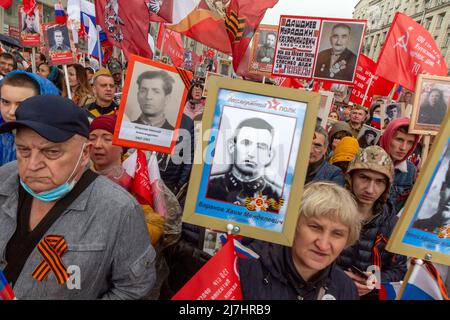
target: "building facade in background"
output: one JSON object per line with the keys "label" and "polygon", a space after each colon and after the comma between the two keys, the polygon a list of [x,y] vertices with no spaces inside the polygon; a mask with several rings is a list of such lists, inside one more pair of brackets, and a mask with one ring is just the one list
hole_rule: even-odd
{"label": "building facade in background", "polygon": [[362,52],[375,61],[377,61],[396,12],[401,12],[409,16],[417,22],[421,24],[433,35],[436,42],[440,48],[447,65],[450,66],[450,0],[360,0],[356,6],[353,14],[353,18],[367,20],[367,27],[364,44]]}

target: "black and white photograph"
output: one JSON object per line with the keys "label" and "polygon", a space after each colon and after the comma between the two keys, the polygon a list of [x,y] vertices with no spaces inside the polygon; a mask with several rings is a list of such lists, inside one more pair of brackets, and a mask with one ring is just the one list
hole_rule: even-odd
{"label": "black and white photograph", "polygon": [[211,255],[212,255],[216,254],[221,247],[221,243],[220,238],[221,235],[226,235],[223,233],[214,231],[210,229],[206,228],[205,230],[203,242],[203,251]]}
{"label": "black and white photograph", "polygon": [[366,147],[377,145],[379,139],[381,135],[381,131],[377,129],[367,125],[363,125],[363,127],[360,132],[357,138],[360,148],[368,148]]}
{"label": "black and white photograph", "polygon": [[400,118],[404,115],[405,106],[404,103],[389,103],[384,105],[382,109],[381,115],[382,129],[385,129],[389,124],[391,122],[395,119]]}
{"label": "black and white photograph", "polygon": [[335,102],[343,103],[344,104],[348,104],[349,100],[352,90],[353,87],[348,86],[344,84],[337,84],[333,83],[331,87],[330,91],[334,93],[334,98]]}
{"label": "black and white photograph", "polygon": [[66,25],[54,25],[47,28],[47,33],[49,45],[49,52],[59,53],[71,51],[70,40],[68,30]]}
{"label": "black and white photograph", "polygon": [[359,54],[365,27],[365,22],[347,21],[323,21],[322,25],[318,52],[316,57],[314,73],[314,78],[333,80],[339,80],[345,82],[349,82],[353,83]]}
{"label": "black and white photograph", "polygon": [[174,146],[175,142],[174,132],[180,125],[187,90],[176,68],[165,64],[136,56],[131,56],[130,63],[119,109],[119,118],[120,128],[118,136],[119,140],[128,140],[127,147],[139,147],[147,150],[170,153]]}
{"label": "black and white photograph", "polygon": [[35,34],[40,33],[40,17],[39,6],[36,6],[34,10],[28,14],[23,11],[23,10],[24,9],[20,10],[21,25],[21,32],[27,34]]}
{"label": "black and white photograph", "polygon": [[[282,196],[282,187],[285,180],[288,163],[288,157],[292,142],[288,137],[293,137],[295,126],[295,119],[271,114],[225,106],[223,110],[206,197],[212,199],[242,206],[248,205],[247,200],[260,194],[267,199],[272,199],[278,202]],[[266,211],[277,211],[276,208],[266,207]]]}
{"label": "black and white photograph", "polygon": [[219,59],[218,64],[218,72],[219,74],[224,76],[231,77],[232,71],[233,70],[232,61],[227,59]]}
{"label": "black and white photograph", "polygon": [[429,190],[424,199],[423,204],[418,213],[412,227],[418,229],[436,234],[439,234],[443,227],[450,227],[450,149],[447,145],[447,149],[441,163],[434,176]]}
{"label": "black and white photograph", "polygon": [[412,133],[436,135],[449,108],[450,104],[450,78],[425,75],[420,75],[417,82],[416,89],[416,93],[412,110],[410,132]]}
{"label": "black and white photograph", "polygon": [[259,34],[259,39],[256,51],[256,61],[261,63],[265,63],[272,64],[273,62],[275,50],[275,45],[277,36],[276,32],[267,31],[262,29]]}

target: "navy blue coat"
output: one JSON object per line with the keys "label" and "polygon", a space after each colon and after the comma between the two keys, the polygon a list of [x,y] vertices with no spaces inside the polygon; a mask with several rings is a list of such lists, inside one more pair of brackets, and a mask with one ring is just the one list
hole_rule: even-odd
{"label": "navy blue coat", "polygon": [[292,248],[256,240],[248,246],[253,250],[260,255],[260,259],[239,259],[238,263],[238,267],[244,300],[316,300],[322,287],[325,291],[325,295],[331,295],[338,300],[357,300],[359,299],[355,285],[349,277],[334,263],[321,272],[321,274],[312,281],[304,281],[296,270],[292,258],[291,249]]}

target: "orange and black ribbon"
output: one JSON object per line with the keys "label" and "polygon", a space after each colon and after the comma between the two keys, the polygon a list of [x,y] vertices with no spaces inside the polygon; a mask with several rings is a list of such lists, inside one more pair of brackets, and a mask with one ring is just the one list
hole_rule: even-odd
{"label": "orange and black ribbon", "polygon": [[183,82],[187,90],[189,90],[190,86],[192,81],[193,75],[191,72],[186,70],[179,67],[176,67],[177,71]]}
{"label": "orange and black ribbon", "polygon": [[389,239],[385,237],[381,234],[378,234],[374,243],[372,250],[372,264],[377,266],[381,269],[382,264],[381,259],[381,255],[378,249],[378,245],[383,242],[385,244],[387,244],[388,240]]}
{"label": "orange and black ribbon", "polygon": [[49,235],[44,237],[38,245],[38,250],[41,255],[43,259],[33,272],[32,275],[36,280],[41,281],[45,280],[50,272],[51,270],[54,274],[58,284],[62,284],[66,283],[69,278],[66,268],[61,258],[67,250],[67,245],[63,236],[55,235]]}
{"label": "orange and black ribbon", "polygon": [[444,300],[450,300],[446,289],[446,286],[439,272],[436,268],[432,263],[428,261],[424,261],[424,264],[426,268],[434,278],[436,281],[438,285]]}

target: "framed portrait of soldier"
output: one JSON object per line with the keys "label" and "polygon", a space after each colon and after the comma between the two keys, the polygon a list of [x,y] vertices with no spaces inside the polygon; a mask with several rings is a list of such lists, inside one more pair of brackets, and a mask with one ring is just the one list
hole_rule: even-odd
{"label": "framed portrait of soldier", "polygon": [[66,24],[58,24],[51,23],[43,25],[44,33],[45,44],[48,49],[48,53],[51,63],[55,65],[70,64],[75,61],[74,51],[73,49],[74,47],[71,35],[69,32]]}
{"label": "framed portrait of soldier", "polygon": [[186,98],[188,91],[184,82],[184,76],[173,66],[130,54],[127,72],[118,113],[118,118],[115,129],[113,143],[122,146],[171,154],[175,146],[182,117]]}
{"label": "framed portrait of soldier", "polygon": [[314,71],[314,78],[317,79],[353,84],[364,35],[366,25],[365,21],[349,20],[324,20],[321,27],[319,45],[316,55]]}
{"label": "framed portrait of soldier", "polygon": [[364,124],[360,131],[360,132],[357,138],[360,148],[365,148],[371,146],[377,145],[379,140],[381,136],[381,131],[368,125]]}
{"label": "framed portrait of soldier", "polygon": [[392,102],[394,103],[387,103],[383,105],[382,104],[380,116],[381,120],[381,128],[384,130],[390,122],[394,120],[395,119],[403,117],[405,113],[405,104],[403,103],[396,103]]}
{"label": "framed portrait of soldier", "polygon": [[279,87],[240,80],[210,76],[208,80],[208,96],[202,120],[202,150],[195,155],[183,217],[186,222],[211,228],[225,233],[230,223],[239,228],[239,234],[254,238],[287,245],[292,243],[294,232],[305,176],[314,129],[321,96],[317,93]]}
{"label": "framed portrait of soldier", "polygon": [[429,156],[426,161],[407,201],[403,212],[395,228],[386,249],[393,252],[442,264],[450,265],[450,117],[448,113],[442,122],[441,129],[434,142]]}
{"label": "framed portrait of soldier", "polygon": [[450,104],[450,78],[446,77],[426,75],[419,75],[417,82],[409,130],[410,133],[432,135],[436,135],[440,128],[444,118],[448,111]]}
{"label": "framed portrait of soldier", "polygon": [[37,47],[41,45],[41,28],[43,9],[43,4],[37,4],[32,11],[26,13],[22,4],[18,6],[18,16],[19,22],[20,40],[22,47]]}
{"label": "framed portrait of soldier", "polygon": [[268,25],[260,25],[254,35],[252,42],[250,57],[249,68],[249,72],[266,76],[270,76],[272,70],[275,52],[275,48],[278,31],[278,26]]}
{"label": "framed portrait of soldier", "polygon": [[333,103],[334,93],[329,91],[319,91],[321,98],[318,114],[317,118],[317,122],[325,129],[328,121],[328,115],[329,115],[332,103]]}

